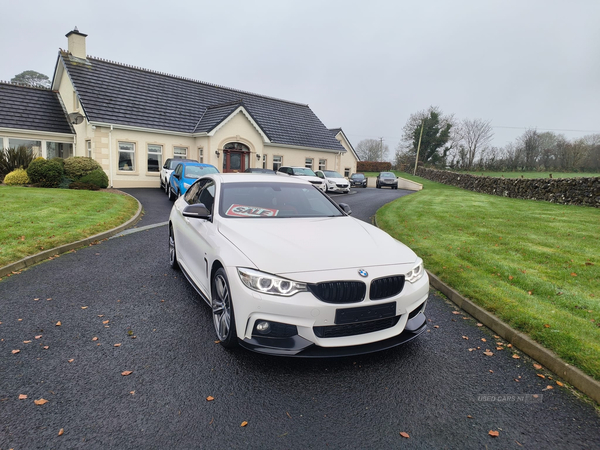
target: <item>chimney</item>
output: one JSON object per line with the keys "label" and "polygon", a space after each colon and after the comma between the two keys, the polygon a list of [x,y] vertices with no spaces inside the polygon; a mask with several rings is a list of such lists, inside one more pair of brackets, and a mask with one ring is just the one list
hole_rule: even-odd
{"label": "chimney", "polygon": [[79,32],[76,26],[74,30],[65,35],[68,39],[68,51],[74,56],[81,59],[86,59],[87,56],[86,51],[86,42],[85,42],[87,35]]}

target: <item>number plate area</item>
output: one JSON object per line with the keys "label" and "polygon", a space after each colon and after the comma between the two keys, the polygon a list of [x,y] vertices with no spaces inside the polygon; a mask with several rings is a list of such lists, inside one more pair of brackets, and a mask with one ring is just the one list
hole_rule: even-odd
{"label": "number plate area", "polygon": [[361,307],[341,309],[336,309],[335,324],[339,325],[355,323],[381,319],[392,317],[396,316],[396,302],[392,302],[383,304],[365,307]]}

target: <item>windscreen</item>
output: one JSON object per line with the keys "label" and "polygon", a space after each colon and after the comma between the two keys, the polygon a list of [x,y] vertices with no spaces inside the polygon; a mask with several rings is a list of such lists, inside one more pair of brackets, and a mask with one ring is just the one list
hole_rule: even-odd
{"label": "windscreen", "polygon": [[328,217],[344,215],[332,201],[318,189],[310,185],[269,182],[241,182],[239,183],[224,183],[221,188],[219,204],[219,213],[222,217],[233,218],[271,218],[294,217]]}

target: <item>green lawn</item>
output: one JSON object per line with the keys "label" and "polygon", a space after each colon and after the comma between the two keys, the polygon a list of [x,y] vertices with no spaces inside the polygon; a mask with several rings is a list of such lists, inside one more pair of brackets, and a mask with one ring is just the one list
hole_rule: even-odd
{"label": "green lawn", "polygon": [[45,250],[82,239],[113,228],[129,220],[137,211],[138,203],[129,196],[101,191],[88,191],[7,186],[1,185],[0,193],[0,267]]}
{"label": "green lawn", "polygon": [[600,208],[569,206],[480,194],[433,182],[403,173],[397,173],[402,177],[422,183],[425,187],[422,191],[402,198],[383,207],[376,215],[379,226],[414,249],[424,260],[427,268],[456,290],[553,351],[569,363],[578,367],[600,381]]}

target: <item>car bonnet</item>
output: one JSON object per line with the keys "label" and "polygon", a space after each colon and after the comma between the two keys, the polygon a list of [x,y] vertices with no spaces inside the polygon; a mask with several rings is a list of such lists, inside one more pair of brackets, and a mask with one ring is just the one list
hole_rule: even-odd
{"label": "car bonnet", "polygon": [[253,262],[258,270],[278,274],[329,270],[345,268],[389,265],[415,262],[417,258],[413,251],[378,228],[353,218],[346,216],[342,217],[310,218],[241,219],[221,218],[218,231]]}

